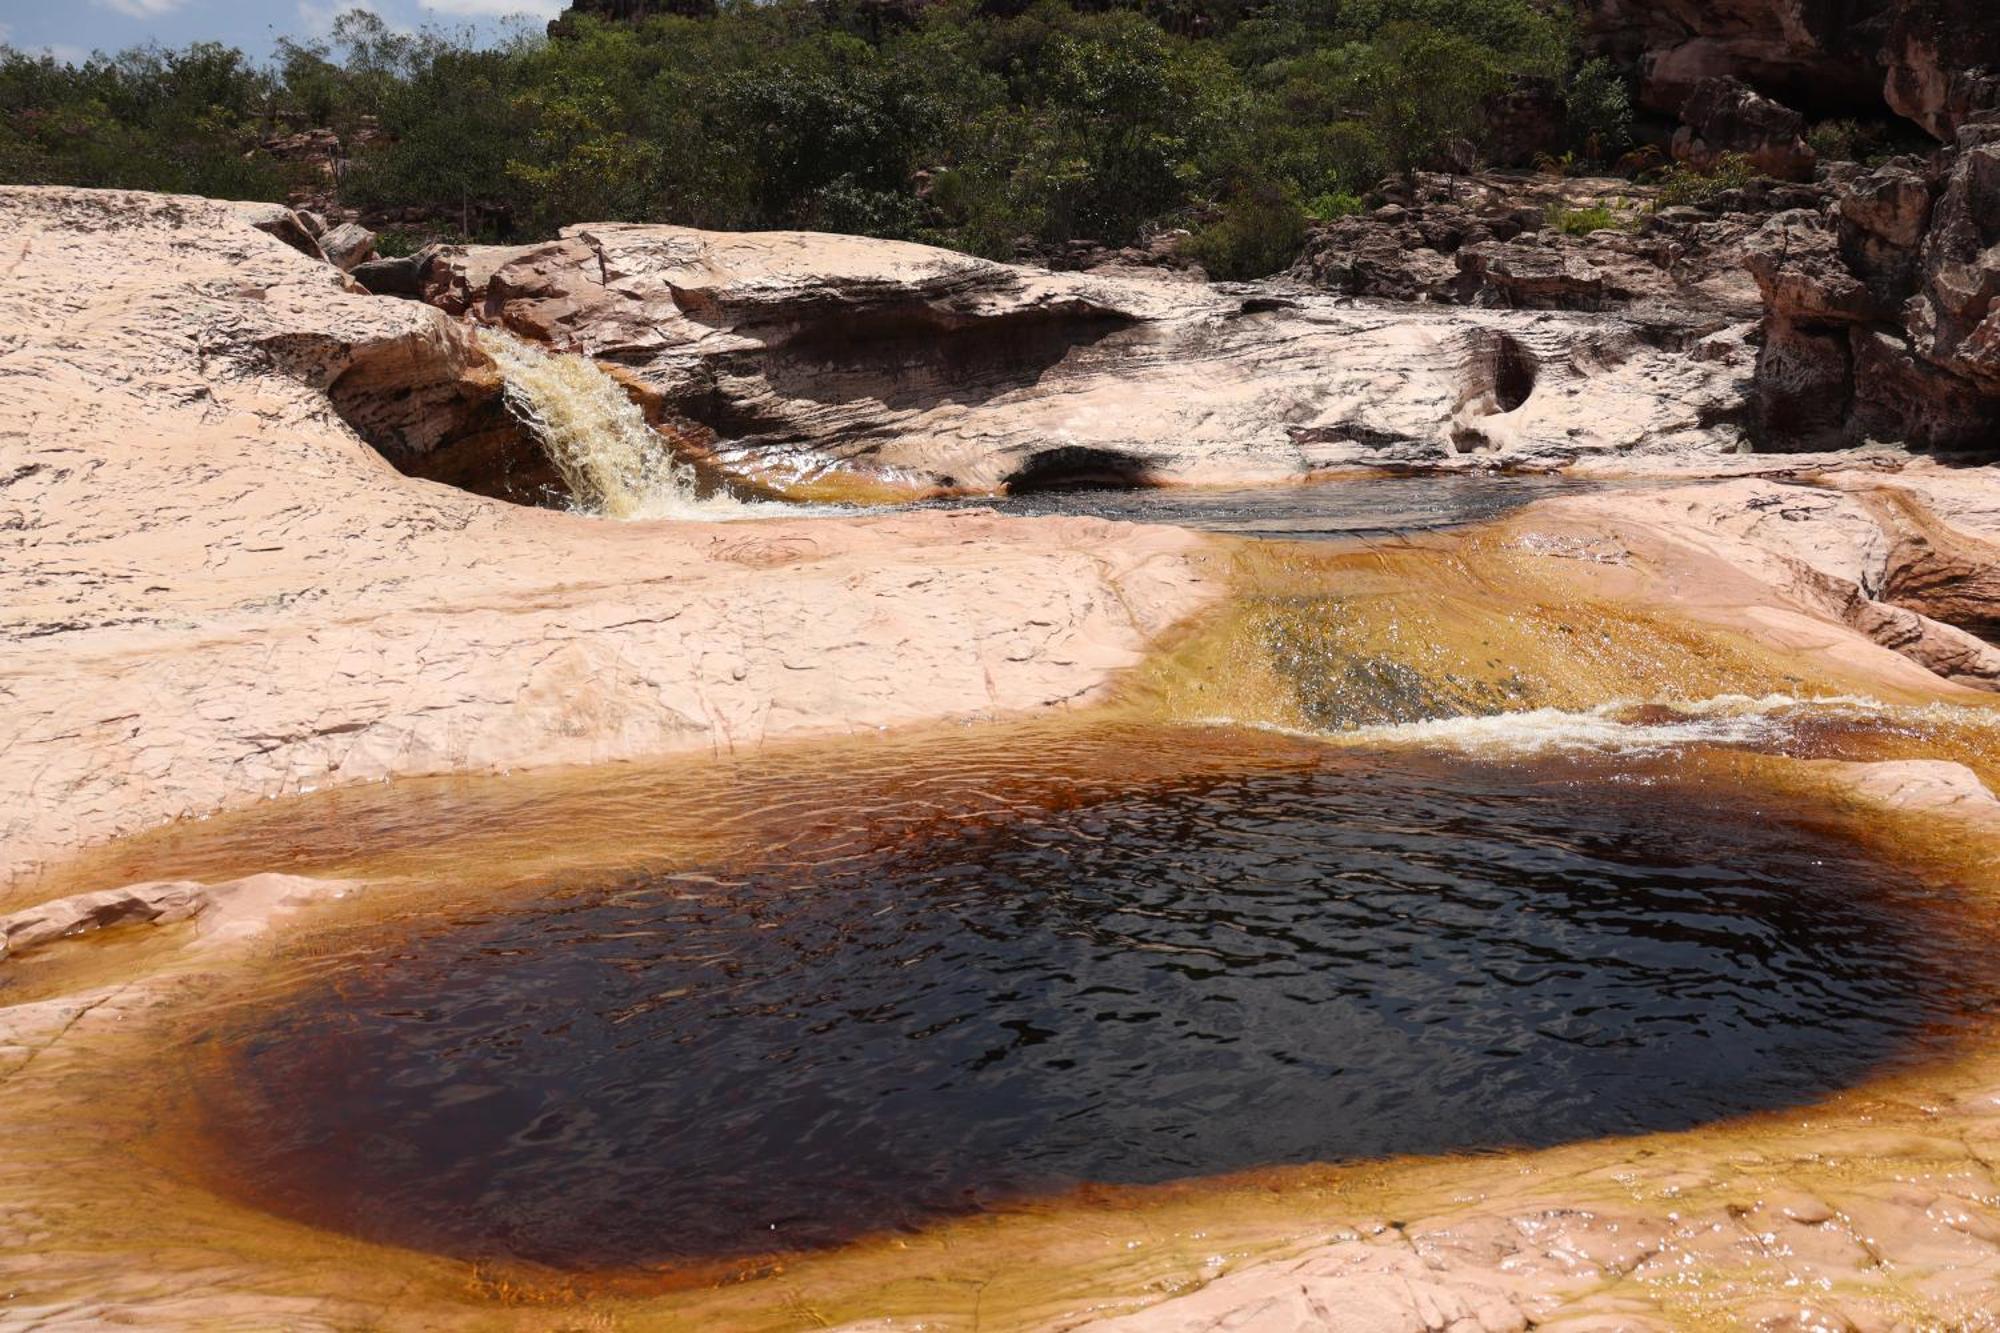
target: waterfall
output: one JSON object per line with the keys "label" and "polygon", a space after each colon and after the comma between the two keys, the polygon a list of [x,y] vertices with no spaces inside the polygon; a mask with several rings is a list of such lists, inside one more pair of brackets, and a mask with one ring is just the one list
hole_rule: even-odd
{"label": "waterfall", "polygon": [[501,368],[507,405],[536,435],[548,457],[567,484],[579,511],[620,519],[711,519],[749,516],[765,507],[724,496],[699,497],[693,467],[678,459],[619,384],[586,356],[554,354],[499,329],[480,329],[480,345]]}

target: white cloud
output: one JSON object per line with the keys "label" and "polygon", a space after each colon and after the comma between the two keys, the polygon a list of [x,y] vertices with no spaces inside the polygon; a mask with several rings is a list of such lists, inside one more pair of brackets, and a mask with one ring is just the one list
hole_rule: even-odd
{"label": "white cloud", "polygon": [[11,39],[11,29],[10,25],[4,23],[0,23],[0,44],[8,43]]}
{"label": "white cloud", "polygon": [[494,17],[524,16],[543,19],[555,17],[567,7],[568,0],[421,0],[421,7],[428,11],[461,16]]}
{"label": "white cloud", "polygon": [[323,36],[329,33],[336,17],[352,10],[364,10],[379,14],[379,9],[374,0],[297,0],[296,11],[305,32],[313,36]]}
{"label": "white cloud", "polygon": [[177,10],[185,0],[95,0],[99,5],[132,18],[146,18],[155,17]]}

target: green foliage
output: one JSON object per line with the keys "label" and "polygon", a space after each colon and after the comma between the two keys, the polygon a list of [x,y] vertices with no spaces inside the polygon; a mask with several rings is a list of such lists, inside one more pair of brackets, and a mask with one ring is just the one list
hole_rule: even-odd
{"label": "green foliage", "polygon": [[1505,87],[1506,71],[1492,50],[1465,36],[1431,27],[1398,22],[1383,31],[1361,71],[1358,88],[1364,122],[1396,171],[1407,178],[1454,139],[1465,137],[1477,122],[1483,101]]}
{"label": "green foliage", "polygon": [[1759,174],[1747,156],[1728,152],[1721,155],[1703,171],[1688,164],[1677,164],[1667,170],[1661,182],[1657,202],[1658,207],[1704,204],[1729,191],[1743,188],[1757,179]]}
{"label": "green foliage", "polygon": [[[1855,161],[1872,164],[1884,160],[1899,151],[1894,131],[1887,125],[1879,122],[1863,123],[1848,118],[1818,122],[1807,133],[1807,143],[1820,159],[1830,161]],[[1930,146],[1919,141],[1914,146],[1920,153]]]}
{"label": "green foliage", "polygon": [[1599,230],[1630,230],[1634,222],[1628,213],[1623,215],[1604,203],[1584,208],[1572,208],[1558,204],[1550,207],[1547,213],[1548,227],[1561,233],[1574,236],[1584,236]]}
{"label": "green foliage", "polygon": [[1630,145],[1633,121],[1632,97],[1624,79],[1609,61],[1599,58],[1584,63],[1571,76],[1563,94],[1572,147],[1586,157],[1599,162],[1615,159]]}
{"label": "green foliage", "polygon": [[[276,199],[333,188],[318,164],[283,165],[258,143],[308,128],[331,128],[346,147],[337,167],[339,201],[395,228],[410,246],[428,238],[513,240],[589,220],[666,221],[717,228],[797,227],[914,238],[1000,258],[1079,237],[1123,245],[1157,225],[1214,215],[1197,240],[1218,273],[1272,272],[1291,260],[1310,216],[1344,216],[1388,171],[1412,172],[1478,139],[1482,100],[1518,74],[1562,75],[1572,34],[1541,0],[943,0],[923,6],[860,0],[691,0],[634,23],[566,17],[558,38],[524,37],[490,49],[444,32],[398,32],[364,9],[341,15],[325,42],[282,42],[267,68],[217,45],[129,52],[72,68],[0,47],[0,180],[125,186]],[[1602,73],[1587,66],[1570,81],[1572,102],[1600,100]]]}
{"label": "green foliage", "polygon": [[1356,194],[1342,192],[1332,192],[1317,196],[1304,205],[1304,210],[1308,218],[1315,221],[1327,222],[1359,214],[1364,211],[1366,206],[1364,200]]}
{"label": "green foliage", "polygon": [[1286,267],[1297,257],[1306,237],[1307,216],[1298,203],[1282,189],[1265,183],[1240,190],[1228,203],[1216,221],[1197,230],[1187,246],[1188,251],[1213,277],[1232,280],[1248,280],[1265,277]]}

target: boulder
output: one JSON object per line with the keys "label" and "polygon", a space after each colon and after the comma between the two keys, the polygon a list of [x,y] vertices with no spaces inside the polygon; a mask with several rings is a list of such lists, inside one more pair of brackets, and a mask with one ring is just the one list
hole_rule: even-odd
{"label": "boulder", "polygon": [[377,238],[374,233],[356,223],[344,223],[331,229],[318,238],[320,247],[330,262],[344,271],[350,272],[374,256]]}
{"label": "boulder", "polygon": [[2000,108],[2000,26],[1989,0],[1896,0],[1879,55],[1886,70],[1884,97],[1889,107],[1943,141],[1950,142],[1958,129],[1979,112]]}
{"label": "boulder", "polygon": [[1606,275],[1575,249],[1499,242],[1490,242],[1467,247],[1458,254],[1458,267],[1492,304],[1518,308],[1597,310],[1603,308],[1607,299]]}
{"label": "boulder", "polygon": [[1680,111],[1683,124],[1673,139],[1673,157],[1700,170],[1710,170],[1725,153],[1744,156],[1763,174],[1783,180],[1811,180],[1816,158],[1805,140],[1805,117],[1761,94],[1737,78],[1707,78],[1696,84]]}
{"label": "boulder", "polygon": [[1743,263],[1757,282],[1770,318],[1783,323],[1814,322],[1856,323],[1884,318],[1893,313],[1846,264],[1836,232],[1823,215],[1796,209],[1770,218],[1744,248]]}
{"label": "boulder", "polygon": [[61,940],[120,925],[169,923],[193,917],[209,904],[203,885],[189,881],[163,881],[136,884],[116,889],[61,898],[0,917],[0,957],[14,955]]}

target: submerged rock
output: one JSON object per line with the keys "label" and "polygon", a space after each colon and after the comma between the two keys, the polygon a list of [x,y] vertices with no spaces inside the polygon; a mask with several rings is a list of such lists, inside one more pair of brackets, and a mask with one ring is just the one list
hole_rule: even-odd
{"label": "submerged rock", "polygon": [[62,898],[0,917],[0,958],[111,927],[134,924],[167,924],[187,919],[201,912],[210,902],[202,885],[188,881],[139,883],[121,888]]}

